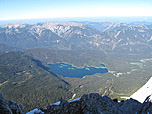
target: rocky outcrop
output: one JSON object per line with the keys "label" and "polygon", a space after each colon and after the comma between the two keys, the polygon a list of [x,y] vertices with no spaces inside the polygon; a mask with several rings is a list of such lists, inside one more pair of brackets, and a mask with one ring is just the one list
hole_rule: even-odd
{"label": "rocky outcrop", "polygon": [[116,102],[109,98],[110,97],[104,96],[100,96],[100,95],[96,93],[91,93],[93,94],[84,95],[78,100],[71,102],[66,101],[62,99],[61,99],[59,104],[53,104],[44,109],[41,109],[44,114],[152,114],[152,104],[149,100],[149,98],[147,98],[143,104],[133,99],[129,99],[124,102]]}
{"label": "rocky outcrop", "polygon": [[24,109],[20,104],[16,103],[15,102],[11,100],[9,101],[4,98],[1,93],[0,91],[0,114],[25,114]]}
{"label": "rocky outcrop", "polygon": [[[148,96],[144,102],[145,103],[141,103],[136,100],[132,99],[132,98],[127,100],[123,102],[116,102],[116,100],[114,101],[108,97],[106,96],[100,96],[100,95],[96,93],[91,93],[93,94],[86,94],[84,95],[80,98],[70,101],[66,101],[62,99],[58,102],[51,105],[46,108],[42,109],[36,109],[27,113],[28,114],[152,114],[152,105],[150,97],[152,96]],[[14,102],[10,100],[11,101],[6,100],[2,95],[0,91],[0,114],[25,114],[23,107],[17,103]]]}

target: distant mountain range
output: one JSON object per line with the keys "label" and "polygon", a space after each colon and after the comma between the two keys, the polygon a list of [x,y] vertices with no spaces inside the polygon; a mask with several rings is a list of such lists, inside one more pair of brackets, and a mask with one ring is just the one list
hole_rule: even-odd
{"label": "distant mountain range", "polygon": [[152,25],[152,16],[127,16],[129,17],[125,16],[124,17],[122,16],[118,16],[114,17],[116,16],[108,17],[110,16],[106,17],[108,16],[104,17],[103,16],[101,17],[77,17],[73,18],[75,17],[71,18],[73,17],[69,18],[71,17],[65,18],[44,18],[30,19],[26,19],[10,20],[2,20],[0,21],[0,25],[11,24],[13,24],[21,22],[31,24],[35,24],[40,22],[44,23],[49,22],[80,22],[82,23],[87,21],[94,22],[104,22],[119,23],[137,23],[137,22],[141,24],[149,24],[151,23]]}
{"label": "distant mountain range", "polygon": [[1,44],[2,44],[22,49],[37,48],[49,48],[57,50],[57,49],[68,50],[101,50],[105,52],[113,52],[118,53],[122,52],[129,53],[150,52],[152,49],[152,25],[138,24],[129,25],[131,24],[114,23],[100,22],[102,23],[96,22],[89,22],[79,23],[71,22],[67,22],[65,23],[39,23],[34,25],[22,24],[20,23],[16,24],[4,25],[0,27],[0,40]]}

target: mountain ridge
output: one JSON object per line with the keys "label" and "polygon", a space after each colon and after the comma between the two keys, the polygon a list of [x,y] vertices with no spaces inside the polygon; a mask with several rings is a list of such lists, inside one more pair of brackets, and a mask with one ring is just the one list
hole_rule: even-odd
{"label": "mountain ridge", "polygon": [[145,103],[140,103],[137,101],[133,99],[129,99],[125,101],[119,102],[118,102],[115,100],[111,100],[109,97],[105,96],[100,96],[100,95],[96,93],[93,93],[89,94],[84,94],[81,98],[73,100],[74,101],[66,101],[62,99],[59,102],[49,105],[47,108],[35,109],[34,110],[27,113],[28,114],[34,114],[34,112],[37,112],[41,114],[78,114],[88,114],[86,113],[93,114],[129,114],[133,114],[137,113],[142,114],[152,113],[152,108],[151,104],[152,104],[150,100],[149,102],[149,98],[148,96],[144,102]]}
{"label": "mountain ridge", "polygon": [[[0,42],[6,45],[10,46],[14,46],[21,48],[27,49],[32,48],[49,48],[59,50],[57,49],[68,50],[78,50],[83,49],[88,50],[86,49],[95,50],[101,50],[105,52],[113,52],[111,51],[118,53],[122,52],[133,53],[139,53],[140,50],[143,53],[148,50],[148,51],[152,50],[152,38],[151,40],[152,33],[151,31],[152,27],[151,25],[137,24],[132,25],[123,23],[106,23],[108,22],[98,23],[89,22],[83,23],[70,22],[56,23],[51,23],[47,22],[49,23],[44,23],[40,24],[40,23],[34,25],[22,24],[23,23],[18,24],[6,25],[0,26]],[[137,47],[139,48],[141,49],[137,49]]]}

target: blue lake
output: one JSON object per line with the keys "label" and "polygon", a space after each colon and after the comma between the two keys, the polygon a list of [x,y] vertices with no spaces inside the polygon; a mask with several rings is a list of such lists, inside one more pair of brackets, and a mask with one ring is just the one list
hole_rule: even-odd
{"label": "blue lake", "polygon": [[73,66],[70,64],[61,63],[57,63],[55,64],[50,64],[50,70],[54,73],[60,75],[62,75],[64,77],[70,77],[75,78],[73,77],[81,78],[87,75],[92,75],[98,73],[103,73],[101,74],[106,73],[108,72],[108,70],[103,63],[102,65],[101,63],[101,68],[97,67],[87,67],[87,66],[83,68],[81,67],[77,67]]}

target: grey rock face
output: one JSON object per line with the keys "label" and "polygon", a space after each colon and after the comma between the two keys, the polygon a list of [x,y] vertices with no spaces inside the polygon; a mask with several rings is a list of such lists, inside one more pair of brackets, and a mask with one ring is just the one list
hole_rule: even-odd
{"label": "grey rock face", "polygon": [[125,102],[114,102],[113,100],[106,96],[100,96],[100,95],[96,93],[91,93],[93,94],[84,95],[80,98],[81,99],[76,101],[70,102],[68,102],[62,99],[59,105],[51,105],[49,106],[45,109],[40,109],[46,114],[152,114],[152,104],[147,98],[143,104],[133,99],[126,100]]}
{"label": "grey rock face", "polygon": [[13,101],[9,101],[4,98],[1,93],[0,91],[0,114],[25,114],[24,109],[22,106],[17,103],[16,103]]}
{"label": "grey rock face", "polygon": [[126,100],[126,101],[122,103],[118,103],[119,105],[120,114],[139,114],[136,112],[140,112],[140,109],[142,109],[142,104],[137,101],[133,99],[130,99]]}
{"label": "grey rock face", "polygon": [[[105,96],[103,97],[96,93],[95,94],[83,95],[80,100],[82,111],[84,114],[94,114],[92,113],[97,114],[101,114],[108,113],[106,114],[110,113],[108,114],[112,113],[111,114],[115,112],[115,109],[112,107],[115,106],[116,103],[109,98],[110,97]],[[110,110],[111,109],[113,110]]]}

